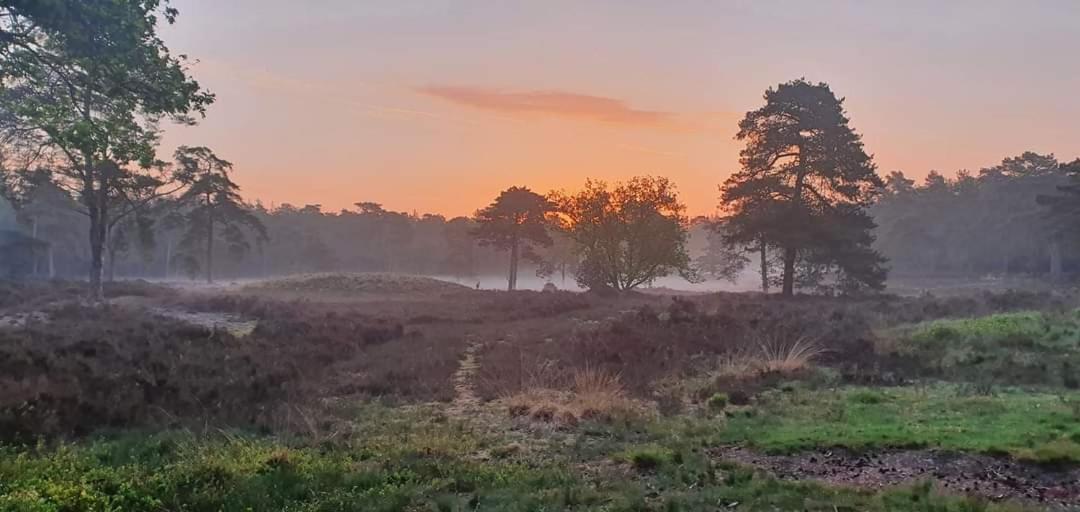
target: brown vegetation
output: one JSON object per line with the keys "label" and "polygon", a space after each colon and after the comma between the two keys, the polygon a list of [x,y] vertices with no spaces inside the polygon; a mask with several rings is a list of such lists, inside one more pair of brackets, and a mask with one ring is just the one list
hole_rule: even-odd
{"label": "brown vegetation", "polygon": [[[322,399],[359,395],[410,402],[449,401],[454,395],[452,380],[470,338],[479,342],[475,391],[480,400],[503,399],[520,414],[569,418],[614,417],[656,399],[662,409],[687,401],[700,403],[718,391],[729,394],[732,403],[744,402],[765,384],[819,365],[832,367],[840,378],[854,382],[899,383],[932,371],[926,364],[893,355],[879,355],[872,349],[881,328],[900,323],[1030,308],[1061,309],[1072,302],[1069,297],[1015,292],[949,299],[883,297],[858,300],[802,297],[784,300],[760,295],[715,294],[685,298],[631,293],[610,298],[565,292],[478,292],[467,289],[448,294],[421,294],[394,301],[356,300],[285,299],[244,293],[182,293],[142,283],[117,284],[106,292],[115,297],[112,305],[90,306],[77,299],[77,288],[58,283],[3,285],[4,315],[19,311],[39,311],[45,319],[0,328],[0,437],[9,439],[56,434],[80,434],[100,427],[183,421],[275,427],[285,420],[277,413],[292,403],[316,408]],[[155,313],[161,311],[225,313],[256,322],[255,330],[240,339],[226,331]]]}
{"label": "brown vegetation", "polygon": [[517,418],[529,418],[535,421],[552,422],[565,426],[575,426],[581,421],[611,422],[620,419],[639,417],[647,413],[648,407],[640,401],[628,397],[618,375],[589,368],[574,373],[569,384],[552,382],[545,385],[535,384],[503,400],[510,415]]}

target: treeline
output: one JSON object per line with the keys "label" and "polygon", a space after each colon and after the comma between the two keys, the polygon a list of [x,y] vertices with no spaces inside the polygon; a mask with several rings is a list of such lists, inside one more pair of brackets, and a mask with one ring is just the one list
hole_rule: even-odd
{"label": "treeline", "polygon": [[[505,258],[494,249],[481,246],[470,233],[477,223],[469,217],[446,218],[440,215],[387,211],[374,202],[358,203],[357,207],[328,213],[319,205],[294,206],[287,203],[270,208],[258,203],[241,206],[262,228],[262,237],[246,226],[233,234],[223,230],[213,236],[218,242],[208,255],[203,220],[187,213],[195,211],[178,198],[158,198],[130,222],[123,222],[110,230],[104,253],[104,280],[109,281],[117,276],[156,279],[204,279],[208,261],[212,261],[214,274],[224,278],[249,278],[294,273],[332,271],[395,272],[464,277],[505,273]],[[23,174],[9,174],[5,197],[12,202],[14,218],[22,232],[49,245],[21,265],[17,273],[23,276],[84,278],[90,263],[90,249],[87,240],[88,221],[77,202],[52,182],[26,183]]]}
{"label": "treeline", "polygon": [[506,272],[504,258],[494,250],[480,246],[470,233],[475,227],[475,221],[466,217],[447,218],[441,215],[388,211],[375,202],[360,202],[353,208],[326,213],[320,205],[307,205],[300,207],[284,204],[271,208],[258,204],[251,206],[252,212],[265,225],[269,238],[262,246],[238,258],[223,260],[221,268],[224,274],[240,277],[252,277],[281,274],[330,271],[393,272],[449,276],[465,278]]}
{"label": "treeline", "polygon": [[[136,216],[110,230],[104,253],[105,281],[116,277],[204,279],[208,260],[213,262],[215,275],[225,278],[251,278],[294,273],[336,271],[411,273],[466,278],[507,273],[507,254],[498,246],[483,243],[478,218],[388,211],[375,202],[361,202],[336,212],[324,211],[321,205],[294,206],[288,203],[270,207],[257,203],[242,206],[263,229],[260,237],[250,228],[237,233],[221,232],[213,235],[218,242],[209,256],[204,238],[205,211],[201,217],[186,202],[182,196],[158,198]],[[40,170],[36,173],[10,173],[5,196],[13,202],[15,215],[22,230],[49,245],[30,266],[23,266],[21,273],[35,277],[83,278],[90,258],[86,235],[88,224],[79,204],[48,178],[48,171]],[[543,276],[561,286],[574,283],[579,257],[564,233],[545,223],[541,228],[552,244],[523,246],[521,262],[524,274]],[[686,223],[703,241],[707,235],[707,218]],[[35,176],[43,180],[35,183],[24,178]]]}
{"label": "treeline", "polygon": [[875,247],[888,257],[894,274],[928,276],[975,276],[1019,274],[1060,276],[1064,273],[1080,271],[1080,240],[1076,232],[1076,218],[1067,208],[1071,201],[1070,186],[1080,172],[1080,159],[1066,165],[1053,156],[1026,152],[1018,156],[1006,158],[998,165],[972,173],[960,170],[953,179],[932,171],[920,184],[896,171],[886,176],[883,194],[871,209],[877,227]]}

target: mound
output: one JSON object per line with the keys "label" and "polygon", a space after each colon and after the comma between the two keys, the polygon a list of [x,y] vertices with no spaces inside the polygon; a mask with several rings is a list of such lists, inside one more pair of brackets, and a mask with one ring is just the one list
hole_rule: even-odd
{"label": "mound", "polygon": [[347,294],[362,293],[442,293],[469,290],[469,288],[458,284],[427,277],[384,273],[324,273],[320,274],[308,274],[269,280],[248,286],[247,289],[312,293]]}

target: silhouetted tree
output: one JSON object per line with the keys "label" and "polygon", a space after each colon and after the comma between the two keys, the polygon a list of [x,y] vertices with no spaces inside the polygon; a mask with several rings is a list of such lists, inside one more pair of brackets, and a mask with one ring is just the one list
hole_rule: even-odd
{"label": "silhouetted tree", "polygon": [[508,291],[516,290],[519,261],[522,254],[531,255],[531,244],[544,247],[552,245],[552,240],[547,232],[548,216],[555,208],[554,204],[546,198],[525,187],[514,186],[504,191],[487,207],[477,211],[475,215],[476,226],[472,232],[482,245],[490,245],[502,251],[510,251],[510,260],[508,278]]}
{"label": "silhouetted tree", "polygon": [[577,273],[578,283],[587,288],[609,287],[618,290],[630,290],[664,276],[678,274],[691,281],[698,280],[686,248],[688,240],[688,219],[685,214],[685,207],[679,200],[675,187],[667,178],[644,176],[617,183],[610,189],[605,182],[588,180],[583,190],[574,195],[552,194],[558,205],[563,228],[578,245],[581,256],[581,264]]}
{"label": "silhouetted tree", "polygon": [[800,285],[813,284],[826,274],[834,272],[840,286],[882,288],[885,280],[884,258],[872,249],[874,222],[866,211],[883,186],[870,156],[865,153],[860,137],[849,125],[841,103],[825,83],[813,84],[801,79],[781,84],[766,91],[764,106],[745,115],[736,138],[747,143],[740,155],[741,170],[730,177],[722,186],[722,200],[727,211],[728,238],[732,243],[759,244],[778,247],[782,260],[782,294],[792,295],[797,279],[797,271],[801,269]]}
{"label": "silhouetted tree", "polygon": [[232,167],[231,163],[218,157],[209,148],[180,146],[175,153],[178,179],[189,186],[180,198],[180,202],[189,207],[185,214],[186,230],[181,242],[189,259],[194,260],[193,249],[200,246],[205,252],[204,264],[207,283],[213,282],[213,267],[214,241],[219,238],[223,240],[234,255],[241,255],[249,249],[248,232],[254,233],[256,240],[260,242],[268,237],[264,224],[243,204],[238,192],[240,188],[227,176]]}

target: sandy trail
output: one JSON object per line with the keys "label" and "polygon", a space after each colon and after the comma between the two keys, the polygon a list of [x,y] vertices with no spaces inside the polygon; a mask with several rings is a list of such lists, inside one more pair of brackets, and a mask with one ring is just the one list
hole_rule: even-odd
{"label": "sandy trail", "polygon": [[467,345],[458,368],[453,377],[453,384],[455,391],[455,396],[447,410],[448,414],[456,418],[463,419],[474,418],[481,409],[481,401],[476,393],[475,380],[479,367],[477,359],[477,353],[482,345],[480,341],[470,335],[467,339]]}

